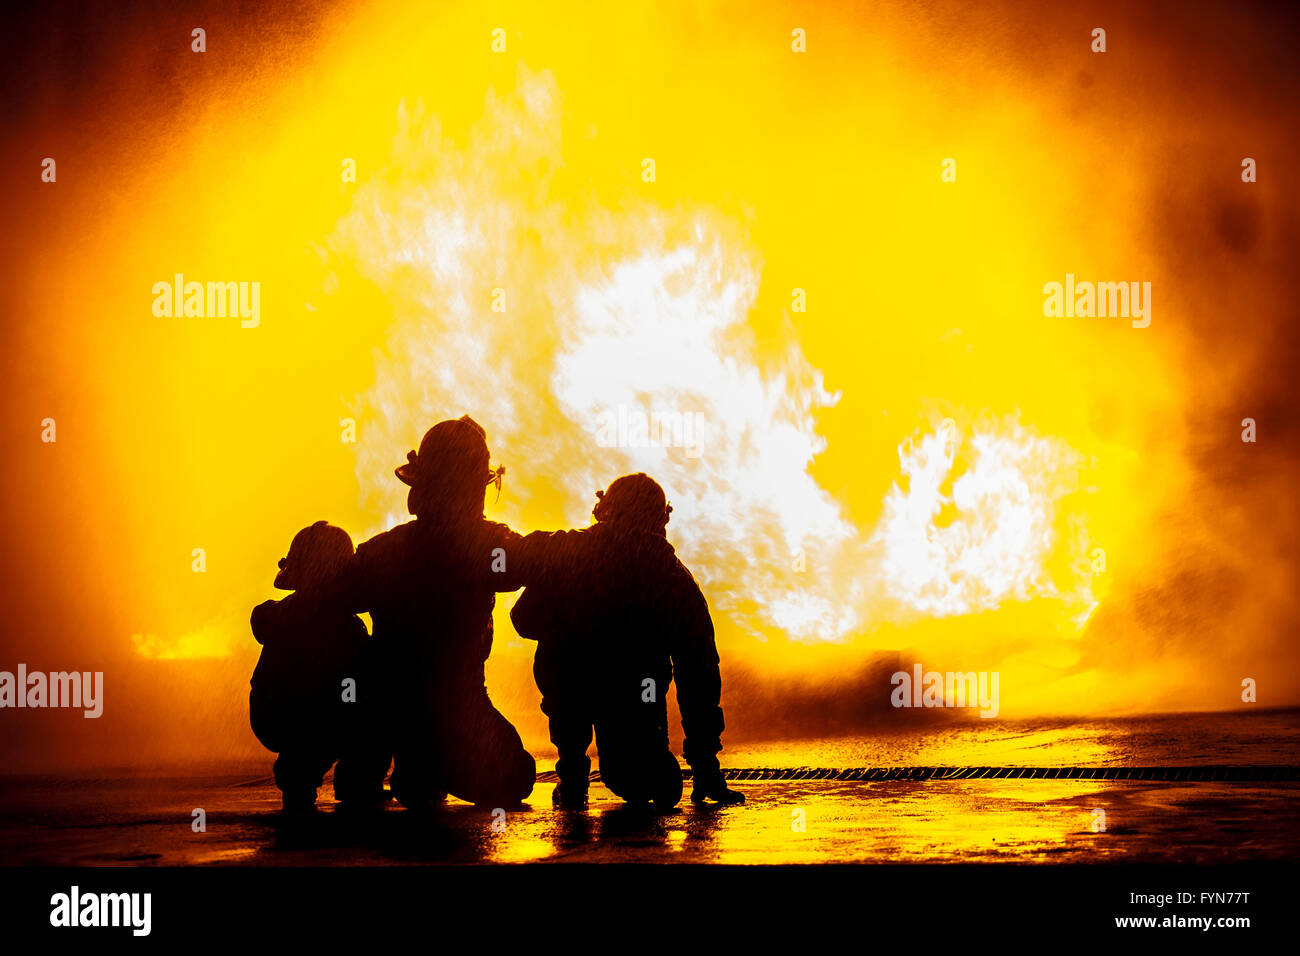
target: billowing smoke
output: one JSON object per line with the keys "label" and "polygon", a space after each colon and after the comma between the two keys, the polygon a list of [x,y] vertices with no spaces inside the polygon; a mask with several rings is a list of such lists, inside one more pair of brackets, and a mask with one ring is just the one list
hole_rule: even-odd
{"label": "billowing smoke", "polygon": [[[2,360],[13,407],[6,444],[8,666],[105,671],[105,716],[58,725],[24,709],[0,752],[14,767],[264,755],[247,727],[246,683],[258,650],[247,628],[250,607],[271,596],[275,562],[298,527],[328,517],[361,539],[404,518],[404,489],[391,474],[433,420],[470,412],[485,425],[507,479],[489,514],[522,530],[586,524],[596,488],[634,468],[656,475],[675,505],[670,535],[712,601],[723,657],[729,730],[794,736],[855,730],[886,697],[880,675],[904,663],[1002,672],[1002,717],[1282,705],[1297,701],[1295,568],[1297,564],[1294,253],[1300,215],[1287,157],[1294,155],[1294,13],[1265,4],[1211,4],[1186,17],[1107,0],[1086,14],[1052,4],[883,4],[868,17],[834,3],[803,10],[809,51],[790,51],[788,10],[755,5],[741,31],[723,7],[667,19],[651,2],[610,6],[601,17],[567,20],[536,4],[504,4],[509,52],[491,52],[475,6],[364,0],[327,11],[208,3],[208,33],[240,56],[195,56],[180,42],[193,25],[156,3],[106,19],[65,2],[32,6],[3,40],[14,157],[4,296],[18,328]],[[262,325],[151,315],[150,284],[174,275],[262,282]],[[1071,272],[1090,280],[1151,281],[1152,324],[1043,316],[1039,289]],[[527,659],[502,614],[488,686],[534,747],[545,745]],[[57,185],[32,175],[32,146],[60,161]],[[44,417],[58,419],[58,444],[36,441]],[[1098,23],[1111,37],[1104,56],[1088,49]],[[657,182],[643,180],[644,156],[658,157]]]}

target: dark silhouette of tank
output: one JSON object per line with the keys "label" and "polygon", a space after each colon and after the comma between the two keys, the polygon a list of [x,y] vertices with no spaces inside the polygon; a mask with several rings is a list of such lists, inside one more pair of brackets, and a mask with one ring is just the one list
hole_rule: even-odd
{"label": "dark silhouette of tank", "polygon": [[661,810],[677,805],[682,793],[682,771],[669,746],[665,696],[674,677],[685,736],[683,755],[694,771],[693,801],[743,802],[743,796],[727,787],[717,762],[723,723],[719,662],[708,605],[693,576],[677,558],[665,535],[671,509],[659,484],[643,473],[620,477],[601,493],[593,512],[597,522],[587,529],[528,535],[523,541],[528,586],[512,610],[511,619],[521,636],[538,641],[534,672],[549,721],[551,740],[558,747],[556,805],[574,808],[586,806],[590,762],[586,753],[594,732],[603,783],[632,805],[652,802]]}
{"label": "dark silhouette of tank", "polygon": [[484,665],[492,647],[495,592],[521,587],[506,553],[522,539],[503,524],[489,521],[483,515],[486,486],[499,482],[505,469],[490,470],[485,432],[466,416],[434,425],[395,474],[410,487],[408,509],[416,518],[360,544],[341,584],[341,596],[350,608],[372,613],[382,705],[372,771],[381,782],[392,755],[391,791],[406,808],[423,809],[449,794],[490,808],[516,806],[532,791],[537,767],[513,726],[491,703],[485,686]]}
{"label": "dark silhouette of tank", "polygon": [[337,798],[347,803],[372,801],[382,795],[382,774],[377,788],[366,772],[365,722],[361,704],[343,683],[351,679],[353,688],[367,682],[369,638],[362,620],[334,602],[334,582],[353,556],[353,542],[345,531],[322,520],[300,531],[294,538],[273,585],[294,592],[285,599],[262,602],[252,611],[251,628],[263,649],[251,680],[249,703],[252,729],[264,746],[278,754],[273,770],[287,812],[313,811],[324,775],[337,760],[333,787]]}

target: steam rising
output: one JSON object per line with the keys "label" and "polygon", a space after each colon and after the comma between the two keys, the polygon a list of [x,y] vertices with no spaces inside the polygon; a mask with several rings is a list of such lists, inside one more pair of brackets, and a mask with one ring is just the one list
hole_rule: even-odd
{"label": "steam rising", "polygon": [[[571,19],[536,4],[503,4],[510,52],[492,53],[478,6],[371,0],[313,10],[230,11],[220,32],[240,56],[197,59],[176,39],[193,25],[156,8],[74,18],[99,53],[47,40],[71,26],[61,6],[32,5],[9,35],[13,155],[94,156],[51,185],[24,171],[13,180],[7,315],[41,317],[6,353],[10,402],[5,659],[49,670],[105,671],[104,719],[51,724],[24,708],[0,751],[11,768],[266,756],[248,729],[247,682],[258,650],[247,625],[296,529],[326,517],[361,539],[407,517],[393,469],[434,420],[470,412],[486,426],[506,490],[488,514],[522,530],[586,524],[595,489],[633,468],[660,478],[675,506],[670,535],[710,598],[722,652],[728,737],[861,732],[870,706],[888,707],[888,672],[905,658],[933,667],[1001,671],[1004,717],[1280,706],[1300,701],[1296,648],[1298,548],[1293,252],[1300,214],[1284,158],[1294,154],[1293,12],[1210,3],[1190,18],[1108,1],[1093,11],[1119,42],[1097,57],[1075,12],[1052,5],[880,4],[868,19],[843,4],[807,7],[808,55],[790,52],[788,10],[755,4],[738,30],[733,11],[697,4],[682,18],[638,2]],[[1162,308],[1149,328],[1042,317],[1040,288],[1066,273],[1151,283]],[[258,329],[150,314],[150,284],[177,274],[260,281],[267,295]],[[527,644],[501,620],[487,678],[494,698],[535,748],[546,747]],[[700,415],[699,447],[602,447],[599,424],[617,410]],[[790,286],[808,287],[809,312],[785,317]],[[59,444],[37,442],[34,422],[58,418]],[[640,182],[640,159],[659,155],[659,183]],[[339,158],[355,158],[358,181],[339,183]],[[1258,182],[1239,179],[1243,156],[1258,158]],[[959,180],[940,181],[940,158],[956,158]],[[343,417],[355,418],[358,445],[339,440]],[[1258,442],[1240,440],[1246,416],[1258,423]]]}

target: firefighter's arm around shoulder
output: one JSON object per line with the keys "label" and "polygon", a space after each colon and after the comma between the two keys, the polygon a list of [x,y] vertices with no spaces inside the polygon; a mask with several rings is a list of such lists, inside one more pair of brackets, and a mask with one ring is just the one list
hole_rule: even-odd
{"label": "firefighter's arm around shoulder", "polygon": [[562,616],[561,600],[562,584],[572,572],[582,541],[577,532],[567,531],[546,532],[536,531],[521,538],[516,535],[511,548],[507,553],[507,560],[512,562],[509,584],[527,586],[510,611],[510,617],[517,633],[523,638],[541,642],[559,627]]}
{"label": "firefighter's arm around shoulder", "polygon": [[493,545],[500,551],[494,553],[494,591],[511,591],[539,584],[549,589],[556,581],[568,579],[583,553],[584,532],[579,530],[537,531],[522,536],[502,526],[503,530]]}

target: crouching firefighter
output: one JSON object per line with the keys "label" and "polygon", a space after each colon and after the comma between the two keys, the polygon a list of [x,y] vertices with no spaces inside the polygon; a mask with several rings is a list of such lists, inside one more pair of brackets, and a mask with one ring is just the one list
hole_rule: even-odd
{"label": "crouching firefighter", "polygon": [[535,782],[535,763],[512,724],[494,707],[485,686],[485,666],[493,641],[492,614],[496,592],[518,589],[521,581],[505,569],[505,555],[523,539],[503,524],[487,520],[484,515],[486,486],[499,483],[504,469],[491,470],[485,432],[470,416],[434,424],[395,475],[410,488],[407,503],[413,519],[360,544],[344,578],[342,599],[353,610],[371,612],[383,691],[382,729],[375,742],[375,775],[380,786],[391,755],[393,761],[392,792],[405,807],[423,811],[449,794],[487,807],[513,807],[529,795]]}
{"label": "crouching firefighter", "polygon": [[554,804],[568,808],[586,807],[590,764],[587,753],[594,732],[602,782],[630,805],[653,802],[662,811],[676,806],[682,794],[682,771],[669,746],[666,694],[675,677],[685,740],[682,753],[694,772],[693,800],[740,803],[744,795],[727,787],[718,763],[723,722],[719,662],[708,605],[694,578],[677,557],[665,534],[671,511],[662,488],[645,473],[622,476],[597,495],[593,526],[580,530],[529,534],[523,547],[535,556],[537,569],[510,615],[519,635],[537,641],[534,672],[549,722],[551,740],[559,750]]}

